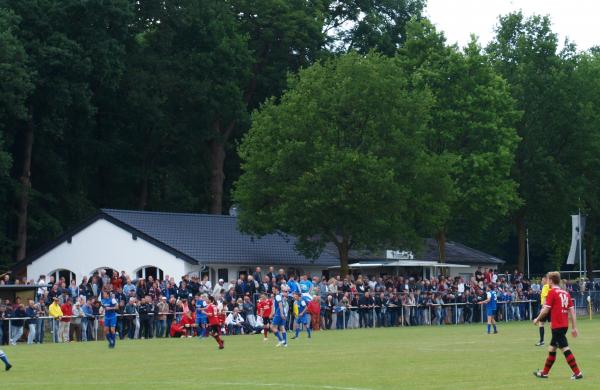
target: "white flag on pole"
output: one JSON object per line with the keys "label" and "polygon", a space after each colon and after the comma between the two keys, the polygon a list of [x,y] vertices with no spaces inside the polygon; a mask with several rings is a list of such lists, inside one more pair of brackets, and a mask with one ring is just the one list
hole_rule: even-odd
{"label": "white flag on pole", "polygon": [[579,259],[579,250],[580,246],[579,243],[584,232],[585,226],[585,217],[580,215],[571,215],[572,221],[572,236],[571,245],[567,260],[567,264],[572,265]]}

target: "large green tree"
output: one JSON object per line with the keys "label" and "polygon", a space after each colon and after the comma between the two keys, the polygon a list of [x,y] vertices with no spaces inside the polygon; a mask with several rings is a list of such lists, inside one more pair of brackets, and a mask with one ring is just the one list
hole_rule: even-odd
{"label": "large green tree", "polygon": [[[15,128],[20,122],[28,120],[28,112],[27,99],[33,88],[32,83],[33,72],[29,64],[29,59],[22,43],[18,36],[20,18],[10,10],[0,7],[0,203],[7,206],[13,201],[12,192],[16,187],[9,175],[13,160],[5,142],[12,145],[15,135]],[[0,265],[11,256],[14,245],[7,231],[13,216],[12,207],[1,207],[0,212]]]}
{"label": "large green tree", "polygon": [[426,4],[426,0],[335,0],[327,2],[328,8],[325,14],[325,31],[327,35],[330,49],[334,51],[357,51],[363,54],[373,50],[392,57],[405,41],[407,37],[406,25],[413,19],[420,19]]}
{"label": "large green tree", "polygon": [[415,209],[426,193],[417,194],[417,188],[424,189],[431,176],[429,170],[431,164],[424,150],[421,135],[425,130],[432,100],[427,90],[410,90],[407,74],[397,67],[393,60],[374,54],[364,56],[352,52],[337,59],[313,65],[290,80],[290,86],[279,102],[271,98],[254,116],[252,127],[240,147],[243,173],[236,185],[234,196],[240,207],[239,222],[242,230],[259,235],[280,231],[296,235],[299,239],[299,250],[309,256],[317,255],[329,241],[338,248],[342,274],[348,273],[348,253],[350,249],[393,247],[413,247],[417,240]]}
{"label": "large green tree", "polygon": [[578,188],[580,204],[579,205],[587,216],[586,231],[584,239],[588,276],[593,277],[594,264],[598,264],[597,244],[600,233],[600,50],[594,48],[588,52],[578,56],[575,71],[575,81],[572,85],[574,99],[578,113],[575,133],[569,141],[568,149],[570,154],[568,159],[572,174],[577,176],[576,184]]}
{"label": "large green tree", "polygon": [[403,68],[415,74],[415,88],[429,88],[435,97],[430,126],[426,139],[427,147],[436,158],[443,161],[447,174],[451,179],[442,191],[437,191],[429,206],[435,218],[433,234],[438,241],[441,261],[445,260],[445,243],[447,233],[464,234],[473,236],[493,223],[498,222],[519,204],[514,180],[510,176],[517,145],[519,141],[514,125],[519,116],[505,81],[494,70],[474,39],[462,52],[456,46],[448,46],[442,33],[437,32],[428,20],[424,19],[408,24],[406,41],[397,58]]}
{"label": "large green tree", "polygon": [[517,108],[524,113],[516,125],[521,141],[517,150],[516,163],[512,171],[512,177],[519,185],[519,195],[523,202],[522,206],[516,209],[511,218],[516,230],[518,245],[517,268],[524,272],[526,230],[528,229],[536,253],[565,253],[562,247],[568,238],[568,215],[575,211],[578,197],[577,188],[573,183],[574,173],[570,172],[567,160],[569,143],[573,136],[577,120],[576,107],[572,99],[573,71],[573,48],[568,45],[562,52],[558,51],[557,35],[551,31],[551,21],[546,17],[534,16],[527,18],[520,12],[500,17],[495,39],[487,48],[496,70],[508,81],[513,98],[517,101]]}
{"label": "large green tree", "polygon": [[109,99],[106,92],[114,89],[122,72],[123,42],[127,34],[132,8],[127,0],[58,1],[52,0],[0,0],[0,7],[8,10],[17,16],[19,21],[15,34],[27,55],[32,76],[31,81],[33,87],[26,99],[26,113],[8,129],[14,161],[13,178],[17,179],[15,224],[16,260],[25,258],[28,242],[46,241],[61,232],[65,224],[79,219],[93,207],[87,200],[86,187],[92,176],[89,171],[90,141],[104,98]]}

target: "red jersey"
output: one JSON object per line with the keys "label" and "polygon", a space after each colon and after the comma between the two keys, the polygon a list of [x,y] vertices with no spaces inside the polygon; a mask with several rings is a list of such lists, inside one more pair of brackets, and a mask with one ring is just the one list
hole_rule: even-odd
{"label": "red jersey", "polygon": [[62,305],[61,306],[61,310],[63,314],[63,318],[60,320],[63,322],[70,322],[71,320],[71,318],[67,316],[72,316],[73,314],[72,309],[72,305],[66,304],[66,303]]}
{"label": "red jersey", "polygon": [[195,324],[196,320],[195,319],[195,313],[192,313],[191,317],[186,314],[183,315],[181,320],[179,324],[184,326],[187,325],[191,325]]}
{"label": "red jersey", "polygon": [[544,306],[550,308],[551,320],[551,329],[568,328],[569,309],[574,306],[573,301],[569,293],[557,287],[553,287],[549,292]]}
{"label": "red jersey", "polygon": [[219,325],[219,321],[218,310],[217,306],[213,304],[210,304],[206,307],[205,312],[208,318],[208,321],[210,325]]}
{"label": "red jersey", "polygon": [[257,304],[258,314],[262,317],[270,317],[272,310],[273,306],[273,302],[271,299],[267,299],[263,301],[259,301],[258,306]]}

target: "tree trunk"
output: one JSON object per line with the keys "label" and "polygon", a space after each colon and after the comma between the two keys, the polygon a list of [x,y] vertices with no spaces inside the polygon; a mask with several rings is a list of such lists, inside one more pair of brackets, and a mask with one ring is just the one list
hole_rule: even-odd
{"label": "tree trunk", "polygon": [[211,200],[209,212],[212,214],[222,214],[223,192],[223,186],[225,177],[224,172],[225,150],[225,143],[217,139],[210,140],[211,166],[210,189]]}
{"label": "tree trunk", "polygon": [[32,151],[34,138],[33,127],[33,120],[29,119],[25,128],[24,135],[23,151],[22,172],[19,181],[19,185],[17,191],[17,236],[16,259],[18,261],[22,260],[26,257],[27,251],[27,228],[28,214],[29,196],[31,189],[31,173]]}
{"label": "tree trunk", "polygon": [[138,203],[137,208],[139,210],[145,210],[147,206],[148,198],[148,180],[147,176],[145,176],[140,184],[139,193]]}
{"label": "tree trunk", "polygon": [[[590,280],[593,280],[593,254],[594,234],[585,234],[585,239],[586,257],[585,262],[586,260],[587,275]],[[591,231],[592,225],[587,227],[588,232]]]}
{"label": "tree trunk", "polygon": [[518,247],[517,268],[519,272],[524,272],[525,267],[526,247],[526,230],[523,212],[519,212],[515,219],[515,224],[517,232],[518,242]]}
{"label": "tree trunk", "polygon": [[347,240],[343,239],[342,242],[337,245],[339,254],[340,262],[340,276],[343,277],[347,276],[349,273],[349,245],[347,244]]}
{"label": "tree trunk", "polygon": [[438,244],[439,258],[439,262],[441,263],[445,263],[446,261],[445,247],[446,243],[446,238],[445,231],[443,230],[439,230],[436,235],[436,239]]}

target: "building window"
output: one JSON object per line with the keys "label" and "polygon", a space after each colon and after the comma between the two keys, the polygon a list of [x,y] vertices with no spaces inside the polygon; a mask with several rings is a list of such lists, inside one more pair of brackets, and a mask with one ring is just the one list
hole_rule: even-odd
{"label": "building window", "polygon": [[225,281],[223,282],[228,282],[228,269],[224,268],[221,268],[217,270],[217,279],[222,279]]}
{"label": "building window", "polygon": [[139,279],[146,279],[150,276],[151,276],[156,280],[163,280],[164,274],[163,270],[157,267],[151,266],[147,266],[141,268],[136,271],[136,277]]}
{"label": "building window", "polygon": [[76,276],[72,271],[64,269],[58,269],[48,274],[48,276],[54,276],[55,282],[59,282],[61,278],[64,278],[67,288],[70,284],[72,280],[76,280]]}

